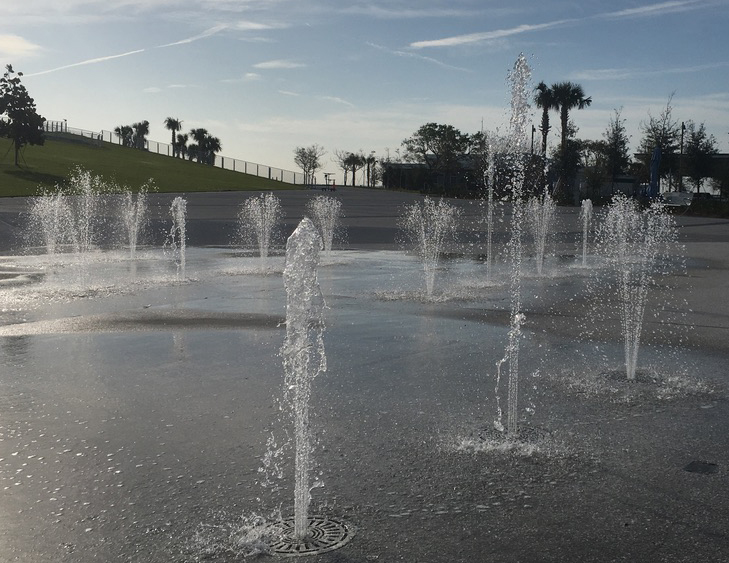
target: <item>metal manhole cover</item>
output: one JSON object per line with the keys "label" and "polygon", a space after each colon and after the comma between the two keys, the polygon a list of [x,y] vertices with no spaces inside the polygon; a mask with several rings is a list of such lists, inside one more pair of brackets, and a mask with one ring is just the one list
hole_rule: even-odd
{"label": "metal manhole cover", "polygon": [[346,524],[320,516],[312,516],[308,518],[309,533],[305,539],[296,539],[294,532],[294,518],[288,518],[276,524],[280,538],[270,546],[273,553],[277,555],[292,556],[314,555],[338,549],[350,541],[354,534],[353,530]]}

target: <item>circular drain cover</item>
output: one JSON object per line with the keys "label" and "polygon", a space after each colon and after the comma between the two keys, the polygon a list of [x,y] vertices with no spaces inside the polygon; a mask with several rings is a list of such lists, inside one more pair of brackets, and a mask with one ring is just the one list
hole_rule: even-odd
{"label": "circular drain cover", "polygon": [[294,532],[294,518],[288,518],[277,524],[279,531],[279,539],[270,546],[272,552],[277,555],[292,556],[314,555],[334,550],[344,546],[353,537],[354,533],[346,524],[320,516],[310,516],[308,520],[308,535],[302,539],[296,539]]}

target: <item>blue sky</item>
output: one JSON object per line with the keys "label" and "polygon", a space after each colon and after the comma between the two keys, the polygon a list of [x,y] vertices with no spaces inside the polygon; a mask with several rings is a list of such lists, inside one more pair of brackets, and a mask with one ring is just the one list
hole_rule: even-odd
{"label": "blue sky", "polygon": [[[324,171],[339,172],[330,158],[336,149],[394,156],[402,141],[428,121],[452,125],[466,133],[503,128],[508,118],[507,73],[522,52],[532,68],[532,83],[578,82],[593,101],[591,107],[572,113],[581,138],[600,139],[616,109],[620,109],[634,147],[641,138],[640,124],[662,112],[671,96],[674,120],[704,122],[723,152],[729,152],[729,2],[725,0],[674,0],[654,2],[642,0],[518,0],[508,3],[485,0],[126,0],[27,0],[3,3],[0,31],[0,62],[25,73],[24,82],[42,115],[51,120],[67,119],[69,126],[96,131],[146,119],[151,122],[150,140],[168,141],[170,135],[162,124],[168,115],[182,120],[184,130],[202,126],[221,139],[224,155],[296,171],[293,148],[317,143],[326,150]],[[550,135],[550,145],[558,143],[557,126]]]}

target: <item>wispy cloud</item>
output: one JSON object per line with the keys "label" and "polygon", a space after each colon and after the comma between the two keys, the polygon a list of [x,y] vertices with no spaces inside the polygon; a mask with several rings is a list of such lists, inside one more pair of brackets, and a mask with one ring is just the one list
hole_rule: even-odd
{"label": "wispy cloud", "polygon": [[235,83],[261,81],[263,78],[259,73],[249,72],[250,73],[245,73],[242,77],[238,78],[224,79],[220,82],[227,83]]}
{"label": "wispy cloud", "polygon": [[297,97],[301,95],[295,92],[284,90],[278,90],[278,94],[279,93],[283,95]]}
{"label": "wispy cloud", "polygon": [[468,17],[478,15],[480,12],[472,10],[467,10],[452,8],[426,8],[419,6],[411,8],[395,8],[389,5],[385,7],[372,4],[358,4],[353,6],[343,7],[339,13],[361,16],[368,16],[383,19],[421,19],[434,18],[457,17]]}
{"label": "wispy cloud", "polygon": [[706,3],[699,0],[675,0],[631,8],[597,15],[596,17],[603,18],[622,18],[645,17],[690,10],[700,7]]}
{"label": "wispy cloud", "polygon": [[58,67],[51,69],[30,74],[26,74],[27,77],[45,75],[54,72],[85,65],[95,64],[111,60],[125,57],[141,53],[146,51],[146,49],[139,49],[123,53],[89,59],[75,63]]}
{"label": "wispy cloud", "polygon": [[43,48],[17,35],[7,34],[0,34],[0,57],[10,59],[15,59],[37,55]]}
{"label": "wispy cloud", "polygon": [[511,28],[475,33],[454,36],[440,39],[420,41],[411,43],[410,47],[417,48],[446,47],[495,40],[524,33],[549,29],[566,25],[579,20],[572,19],[564,19],[540,24],[523,24]]}
{"label": "wispy cloud", "polygon": [[374,48],[399,57],[416,59],[431,63],[442,67],[454,70],[466,72],[473,72],[472,70],[448,64],[431,57],[420,55],[416,53],[406,51],[389,49],[381,45],[369,42],[367,42],[367,45]]}
{"label": "wispy cloud", "polygon": [[632,79],[640,77],[677,74],[686,74],[711,70],[729,67],[729,62],[723,62],[711,63],[681,67],[663,68],[618,68],[596,69],[587,69],[575,72],[570,75],[570,80],[592,80],[596,81],[605,80],[623,80]]}
{"label": "wispy cloud", "polygon": [[332,102],[350,107],[354,107],[356,106],[352,103],[347,101],[339,97],[333,96],[320,96],[319,99],[325,101]]}
{"label": "wispy cloud", "polygon": [[163,48],[180,45],[187,44],[212,36],[230,27],[226,24],[219,24],[208,29],[199,34],[188,38],[158,46],[158,48]]}
{"label": "wispy cloud", "polygon": [[710,7],[711,2],[708,3],[704,0],[670,0],[670,1],[651,4],[617,11],[600,13],[582,18],[569,18],[537,24],[521,24],[510,28],[452,36],[440,39],[419,41],[411,43],[409,47],[416,48],[446,47],[490,41],[525,33],[540,31],[596,19],[626,19],[642,17],[650,17],[702,8]]}
{"label": "wispy cloud", "polygon": [[264,23],[245,20],[239,20],[231,25],[230,27],[236,30],[245,31],[261,31],[279,29],[284,29],[288,27],[288,24],[276,23]]}
{"label": "wispy cloud", "polygon": [[307,66],[304,64],[295,62],[290,60],[284,59],[275,59],[277,60],[266,61],[258,63],[253,65],[254,68],[261,69],[288,69],[301,68]]}

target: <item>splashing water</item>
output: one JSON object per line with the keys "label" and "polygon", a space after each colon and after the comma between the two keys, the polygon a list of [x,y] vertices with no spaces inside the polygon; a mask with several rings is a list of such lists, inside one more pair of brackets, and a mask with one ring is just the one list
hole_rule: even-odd
{"label": "splashing water", "polygon": [[660,204],[654,204],[642,211],[635,201],[620,195],[614,197],[600,230],[600,253],[605,256],[617,279],[619,309],[624,341],[626,375],[629,380],[635,379],[643,321],[650,287],[654,285],[657,277],[661,272],[661,267],[667,258],[667,246],[677,240],[677,230],[672,217],[668,215]]}
{"label": "splashing water", "polygon": [[534,244],[537,275],[542,275],[548,237],[550,233],[554,220],[556,208],[556,202],[548,193],[544,193],[541,197],[538,196],[530,198],[527,204],[528,224],[533,237]]}
{"label": "splashing water", "polygon": [[242,204],[238,219],[239,235],[242,239],[257,243],[260,257],[265,260],[268,256],[273,240],[275,231],[283,214],[279,198],[270,193],[249,198]]}
{"label": "splashing water", "polygon": [[587,264],[588,236],[589,235],[593,211],[593,205],[591,199],[586,199],[581,202],[580,218],[582,229],[582,266],[586,268]]}
{"label": "splashing water", "polygon": [[426,197],[421,204],[415,203],[407,207],[401,223],[404,230],[415,248],[417,254],[422,262],[427,296],[431,297],[433,293],[436,270],[440,254],[448,240],[454,238],[456,223],[459,213],[458,209],[441,199],[437,203],[433,200]]}
{"label": "splashing water", "polygon": [[29,240],[40,235],[40,242],[46,249],[46,254],[55,255],[63,245],[75,245],[75,235],[73,213],[66,196],[62,192],[52,194],[45,193],[32,199],[29,212]]}
{"label": "splashing water", "polygon": [[492,248],[492,244],[494,224],[494,192],[495,170],[495,163],[494,146],[489,141],[488,148],[488,160],[486,172],[487,196],[486,207],[486,282],[490,284],[491,280],[493,263]]}
{"label": "splashing water", "polygon": [[327,254],[331,253],[335,232],[339,225],[342,214],[341,208],[342,206],[341,201],[329,196],[318,196],[308,203],[308,210],[314,223],[319,230],[323,243],[324,252]]}
{"label": "splashing water", "polygon": [[171,212],[172,224],[168,237],[168,246],[172,249],[173,257],[177,267],[177,279],[185,279],[186,245],[186,200],[179,196],[172,201],[170,212]]}
{"label": "splashing water", "polygon": [[68,192],[74,196],[72,199],[74,223],[76,252],[83,254],[88,252],[94,247],[96,222],[100,218],[99,210],[101,206],[101,198],[106,187],[102,179],[98,176],[93,176],[90,172],[77,167],[70,176],[69,181]]}
{"label": "splashing water", "polygon": [[524,214],[523,189],[525,174],[524,155],[528,154],[526,128],[529,106],[529,82],[531,71],[523,53],[518,58],[508,78],[511,88],[511,114],[509,139],[508,143],[513,169],[511,198],[513,207],[510,239],[508,243],[508,254],[510,262],[510,328],[506,354],[508,361],[508,375],[507,434],[512,437],[517,435],[518,428],[517,404],[518,400],[519,376],[518,366],[521,325],[525,318],[522,309],[521,295],[522,277],[522,246]]}
{"label": "splashing water", "polygon": [[321,246],[321,239],[311,219],[304,218],[286,243],[286,263],[283,274],[287,297],[286,320],[286,336],[282,351],[286,390],[286,401],[290,405],[294,421],[295,457],[294,533],[297,539],[305,539],[308,528],[308,509],[311,499],[309,481],[312,448],[309,418],[309,403],[312,382],[315,377],[326,370],[326,358],[323,341],[323,312],[325,304],[318,282],[317,271]]}
{"label": "splashing water", "polygon": [[131,190],[126,190],[123,195],[122,210],[122,218],[126,230],[131,260],[135,259],[139,235],[146,221],[147,203],[147,187],[143,186],[136,195],[132,194]]}

